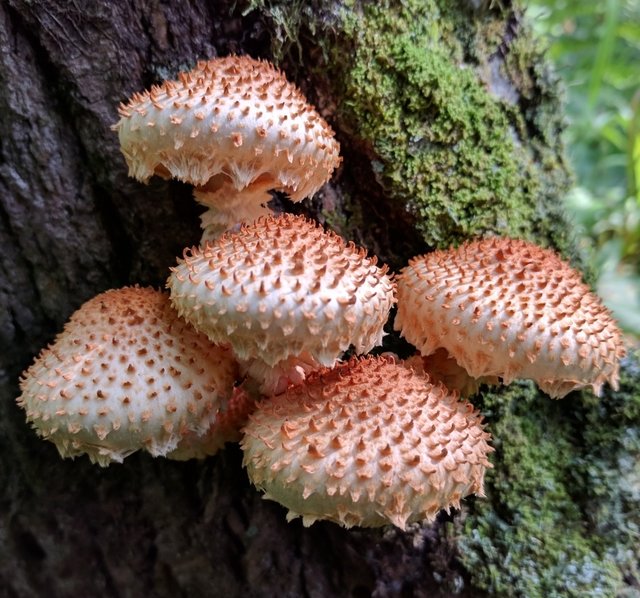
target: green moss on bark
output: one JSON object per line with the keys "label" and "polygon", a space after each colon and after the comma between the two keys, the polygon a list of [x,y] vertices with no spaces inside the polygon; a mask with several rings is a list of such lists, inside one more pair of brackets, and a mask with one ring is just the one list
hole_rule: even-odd
{"label": "green moss on bark", "polygon": [[351,144],[363,147],[370,159],[371,173],[387,199],[411,211],[427,245],[440,247],[459,244],[465,238],[490,233],[524,237],[555,246],[565,252],[569,249],[560,199],[569,183],[558,137],[560,126],[557,86],[541,58],[541,52],[527,28],[508,9],[472,9],[470,2],[454,7],[451,2],[414,0],[405,2],[347,3],[322,2],[306,15],[301,7],[288,9],[282,2],[253,2],[269,12],[275,25],[274,54],[281,55],[286,48],[297,47],[304,22],[325,59],[315,71],[336,101],[335,119],[341,136]]}
{"label": "green moss on bark", "polygon": [[454,24],[431,3],[420,3],[420,8],[412,7],[394,12],[383,6],[367,6],[363,17],[365,24],[348,21],[347,34],[352,35],[355,45],[352,66],[343,73],[342,117],[356,134],[368,143],[375,153],[373,169],[385,191],[397,201],[405,203],[417,216],[417,226],[428,244],[434,246],[456,244],[467,237],[492,231],[520,236],[526,233],[533,214],[533,202],[526,198],[536,195],[537,183],[526,155],[515,140],[505,111],[483,86],[472,66],[463,63],[462,45],[453,42],[451,31]]}
{"label": "green moss on bark", "polygon": [[552,401],[537,391],[532,384],[520,383],[498,391],[483,392],[481,409],[486,415],[496,448],[495,467],[486,477],[488,501],[474,500],[459,543],[463,563],[473,574],[474,583],[492,595],[511,596],[614,596],[624,587],[623,578],[630,580],[637,575],[637,542],[640,520],[637,510],[640,474],[640,370],[637,363],[627,360],[619,392],[608,389],[604,399],[587,392],[574,394],[561,401]]}
{"label": "green moss on bark", "polygon": [[640,413],[639,375],[628,362],[619,392],[607,391],[607,396],[599,399],[588,392],[574,394],[561,401],[552,401],[529,383],[521,382],[500,390],[483,392],[479,409],[486,415],[496,449],[495,468],[488,473],[486,482],[487,500],[473,500],[459,544],[463,563],[473,574],[474,584],[493,595],[510,596],[615,596],[624,586],[623,577],[632,575],[639,518],[633,505],[640,490],[633,488],[632,478],[638,479],[638,468],[621,477],[621,459],[632,471],[640,455],[639,429]]}

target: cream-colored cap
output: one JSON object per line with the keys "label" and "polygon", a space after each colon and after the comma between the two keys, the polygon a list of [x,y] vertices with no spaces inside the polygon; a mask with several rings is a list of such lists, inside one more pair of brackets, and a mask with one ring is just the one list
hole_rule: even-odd
{"label": "cream-colored cap", "polygon": [[[63,458],[87,453],[92,461],[104,466],[113,461],[120,462],[131,453],[143,449],[156,456],[176,450],[183,436],[188,435],[193,446],[193,438],[211,434],[219,413],[226,411],[238,372],[232,351],[214,345],[202,334],[189,327],[171,307],[167,294],[148,288],[128,287],[102,293],[84,304],[73,315],[53,344],[41,352],[33,365],[23,374],[18,404],[25,409],[28,420],[40,436],[55,443]],[[200,447],[192,455],[186,447],[181,448],[181,457],[202,456]]]}
{"label": "cream-colored cap", "polygon": [[277,501],[289,509],[288,519],[301,515],[305,526],[323,518],[347,526],[380,526],[392,523],[403,530],[411,522],[434,519],[439,510],[459,506],[462,498],[472,493],[483,495],[484,473],[489,464],[489,434],[483,431],[481,418],[470,403],[461,401],[442,386],[431,384],[427,378],[387,359],[368,357],[315,372],[302,384],[291,387],[284,393],[259,403],[244,429],[245,436],[241,443],[244,453],[244,464],[253,483],[265,492],[265,497]]}
{"label": "cream-colored cap", "polygon": [[582,281],[580,275],[552,251],[521,240],[505,238],[490,238],[466,243],[459,248],[434,252],[412,259],[398,277],[398,311],[395,321],[395,328],[425,356],[442,347],[473,377],[500,376],[506,384],[517,378],[531,378],[552,397],[561,398],[574,389],[591,386],[598,395],[605,381],[617,388],[620,357],[625,353],[621,334],[610,313]]}

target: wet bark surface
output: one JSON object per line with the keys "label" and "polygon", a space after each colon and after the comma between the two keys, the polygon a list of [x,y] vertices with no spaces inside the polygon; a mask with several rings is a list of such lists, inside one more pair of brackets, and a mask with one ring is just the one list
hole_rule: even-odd
{"label": "wet bark surface", "polygon": [[[454,558],[454,549],[441,539],[437,526],[416,527],[412,532],[345,530],[329,523],[304,529],[299,522],[286,523],[283,508],[262,500],[246,479],[237,447],[202,462],[175,463],[138,454],[104,470],[83,459],[61,461],[53,445],[38,440],[15,404],[19,374],[46,343],[51,342],[70,314],[86,300],[105,289],[136,283],[161,287],[176,256],[199,239],[198,210],[186,185],[154,179],[148,187],[130,179],[111,126],[117,119],[116,106],[134,92],[191,65],[199,58],[238,53],[268,58],[267,37],[256,11],[242,15],[233,2],[136,0],[131,2],[32,1],[6,0],[0,3],[0,406],[0,596],[27,598],[34,596],[341,596],[444,595],[462,579]],[[313,201],[298,209],[313,215],[324,202],[335,203],[340,188],[328,187]],[[380,247],[390,255],[388,234]]]}

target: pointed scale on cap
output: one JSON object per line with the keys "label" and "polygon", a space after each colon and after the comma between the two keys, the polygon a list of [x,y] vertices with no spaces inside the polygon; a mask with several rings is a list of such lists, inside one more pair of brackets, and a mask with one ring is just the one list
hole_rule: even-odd
{"label": "pointed scale on cap", "polygon": [[260,359],[271,367],[288,358],[304,355],[312,358],[322,365],[331,366],[352,344],[357,353],[365,353],[382,342],[384,325],[394,301],[394,285],[384,268],[376,266],[376,259],[367,257],[366,252],[304,217],[284,215],[262,218],[234,233],[227,233],[215,243],[185,251],[184,257],[173,270],[168,282],[172,303],[181,315],[216,343],[229,343],[240,359]]}
{"label": "pointed scale on cap", "polygon": [[[171,308],[168,295],[150,288],[128,287],[105,292],[88,301],[73,314],[53,344],[42,352],[21,379],[21,394],[17,403],[26,410],[27,418],[40,436],[54,443],[64,458],[87,453],[92,461],[104,466],[113,461],[120,462],[131,453],[143,449],[154,455],[165,455],[176,448],[184,434],[199,437],[208,433],[220,410],[224,411],[232,395],[238,366],[231,351],[214,345],[202,334],[195,331]],[[192,456],[184,446],[181,457],[202,456],[198,447]]]}
{"label": "pointed scale on cap", "polygon": [[302,515],[305,525],[324,519],[350,526],[374,527],[392,523],[403,530],[411,522],[434,519],[439,510],[459,506],[460,500],[471,493],[482,495],[485,469],[491,467],[487,456],[493,449],[488,445],[489,434],[483,431],[481,417],[468,402],[461,401],[442,386],[430,384],[429,379],[385,358],[366,357],[315,372],[303,384],[289,388],[285,393],[261,402],[245,427],[243,440],[244,462],[252,482],[266,493],[264,497],[277,501],[289,509],[289,518]]}
{"label": "pointed scale on cap", "polygon": [[137,93],[119,109],[120,119],[113,128],[118,131],[121,147],[132,177],[145,182],[154,174],[175,178],[197,186],[195,194],[199,202],[218,209],[222,214],[207,214],[204,224],[228,226],[233,222],[249,221],[265,213],[264,203],[270,200],[269,189],[283,190],[294,202],[310,196],[327,181],[340,162],[339,147],[332,130],[296,87],[287,81],[283,73],[267,62],[244,56],[229,56],[199,62],[193,70],[179,74],[178,80],[165,82],[141,93]]}
{"label": "pointed scale on cap", "polygon": [[606,381],[617,388],[620,359],[625,352],[620,331],[610,313],[582,281],[580,274],[553,252],[525,241],[506,238],[490,238],[465,243],[460,248],[438,251],[412,259],[398,277],[398,311],[394,327],[426,356],[442,346],[474,377],[500,376],[506,384],[517,378],[531,378],[552,397],[561,398],[574,389],[591,386],[597,395]]}

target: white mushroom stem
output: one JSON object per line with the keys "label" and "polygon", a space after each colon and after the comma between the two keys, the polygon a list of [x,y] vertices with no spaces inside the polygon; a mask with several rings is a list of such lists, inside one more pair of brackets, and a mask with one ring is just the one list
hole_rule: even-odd
{"label": "white mushroom stem", "polygon": [[300,355],[287,358],[272,366],[257,358],[244,360],[239,360],[240,370],[242,374],[251,378],[259,384],[259,392],[264,395],[275,396],[283,393],[291,386],[303,383],[310,373],[322,367],[307,351]]}
{"label": "white mushroom stem", "polygon": [[273,188],[273,181],[264,179],[255,181],[246,187],[238,189],[227,176],[223,180],[216,180],[216,184],[195,188],[194,193],[195,200],[209,209],[201,215],[201,226],[203,230],[201,245],[208,241],[212,242],[218,239],[224,232],[237,229],[243,223],[250,223],[256,220],[261,216],[273,215],[273,211],[265,205],[272,199],[268,189]]}

